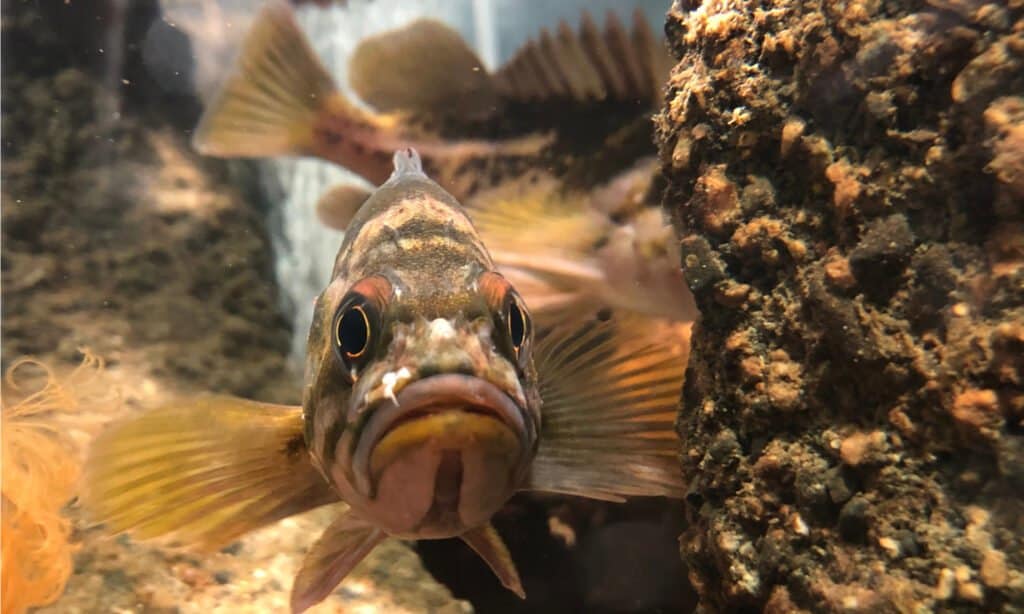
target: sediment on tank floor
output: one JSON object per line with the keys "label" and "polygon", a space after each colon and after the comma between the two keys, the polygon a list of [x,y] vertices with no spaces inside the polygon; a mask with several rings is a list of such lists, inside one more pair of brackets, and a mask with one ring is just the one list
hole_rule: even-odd
{"label": "sediment on tank floor", "polygon": [[705,611],[1020,611],[1024,602],[1024,294],[1024,4],[939,0],[924,3],[709,1],[674,2],[666,29],[679,62],[670,77],[665,106],[656,120],[661,159],[669,184],[664,203],[681,233],[683,261],[703,318],[695,330],[678,429],[683,441],[683,469],[690,482],[687,513],[692,524],[681,538],[681,553]]}

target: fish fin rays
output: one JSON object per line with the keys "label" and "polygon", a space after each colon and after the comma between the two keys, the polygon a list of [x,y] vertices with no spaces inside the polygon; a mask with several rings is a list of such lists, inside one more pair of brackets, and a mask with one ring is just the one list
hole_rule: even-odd
{"label": "fish fin rays", "polygon": [[323,533],[307,553],[293,584],[290,601],[290,606],[292,614],[299,614],[326,598],[355,566],[360,562],[379,544],[388,537],[384,532],[363,520],[348,510],[334,521]]}
{"label": "fish fin rays", "polygon": [[193,138],[193,144],[200,153],[222,157],[246,156],[257,157],[306,153],[314,148],[314,126],[331,98],[338,95],[334,81],[320,62],[299,27],[289,6],[280,2],[271,2],[256,17],[237,57],[234,72],[206,109]]}
{"label": "fish fin rays", "polygon": [[160,539],[175,545],[212,549],[223,546],[243,534],[286,517],[339,499],[311,462],[303,440],[302,408],[259,403],[237,398],[211,395],[173,403],[118,422],[97,436],[85,465],[82,497],[88,516],[117,532],[128,532],[138,539]]}
{"label": "fish fin rays", "polygon": [[460,538],[485,561],[498,578],[502,585],[523,599],[527,598],[513,561],[505,543],[491,524],[487,524],[462,534]]}
{"label": "fish fin rays", "polygon": [[437,20],[421,18],[404,27],[374,35],[363,40],[353,53],[349,66],[349,80],[354,90],[361,99],[382,112],[403,111],[416,113],[443,114],[476,117],[494,111],[498,99],[492,79],[479,58],[458,32]]}
{"label": "fish fin rays", "polygon": [[541,440],[527,489],[568,494],[619,502],[629,496],[661,496],[680,497],[685,493],[678,459],[679,443],[674,427],[686,364],[689,339],[653,339],[644,328],[645,318],[636,317],[591,322],[582,326],[559,326],[543,339],[537,349],[536,358],[542,402]]}
{"label": "fish fin rays", "polygon": [[554,33],[544,30],[518,48],[511,58],[496,70],[493,79],[497,90],[503,99],[520,102],[545,102],[553,100],[592,101],[610,100],[656,102],[661,94],[662,87],[674,62],[664,39],[655,35],[642,12],[638,9],[633,15],[633,28],[629,30],[613,10],[608,13],[602,30],[588,12],[583,10],[579,28],[574,30],[562,21]]}
{"label": "fish fin rays", "polygon": [[499,268],[510,278],[535,287],[538,298],[531,300],[531,307],[539,307],[550,301],[560,306],[567,302],[578,302],[605,280],[593,257],[593,247],[606,231],[599,218],[591,213],[580,195],[558,193],[551,179],[526,187],[515,184],[480,195],[467,204],[470,217]]}

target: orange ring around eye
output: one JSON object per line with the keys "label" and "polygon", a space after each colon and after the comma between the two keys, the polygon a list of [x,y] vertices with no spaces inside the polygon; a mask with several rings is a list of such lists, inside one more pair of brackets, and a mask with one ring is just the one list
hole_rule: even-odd
{"label": "orange ring around eye", "polygon": [[[361,305],[354,305],[348,309],[344,315],[339,319],[338,324],[335,328],[335,338],[337,346],[343,350],[345,356],[350,359],[356,359],[363,355],[369,347],[372,333],[368,317],[364,309]],[[362,318],[366,338],[360,350],[354,353],[346,350],[343,342],[341,338],[341,328],[346,316],[353,310],[358,312]]]}

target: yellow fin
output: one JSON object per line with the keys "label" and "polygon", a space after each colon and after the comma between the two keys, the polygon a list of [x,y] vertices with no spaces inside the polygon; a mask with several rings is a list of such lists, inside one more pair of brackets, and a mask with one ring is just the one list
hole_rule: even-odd
{"label": "yellow fin", "polygon": [[607,222],[590,210],[582,194],[561,194],[553,180],[545,178],[535,183],[513,182],[478,195],[466,203],[469,215],[502,274],[512,281],[542,325],[558,322],[565,313],[578,313],[581,307],[598,295],[604,283],[604,275],[594,257],[594,247],[606,232]]}
{"label": "yellow fin", "polygon": [[128,531],[139,539],[163,538],[173,544],[211,549],[227,544],[248,531],[338,499],[328,483],[313,466],[303,440],[303,415],[300,407],[273,405],[225,396],[204,396],[154,409],[113,425],[101,434],[92,445],[84,470],[83,502],[92,519],[106,524],[114,532]]}
{"label": "yellow fin", "polygon": [[653,339],[641,317],[557,328],[540,342],[536,356],[542,402],[541,441],[531,474],[529,489],[618,501],[627,496],[683,496],[684,490],[678,458],[679,440],[674,428],[685,371],[688,346],[673,338]]}
{"label": "yellow fin", "polygon": [[601,220],[590,213],[582,195],[559,193],[551,180],[542,180],[535,184],[527,185],[513,183],[479,195],[467,203],[470,216],[482,239],[499,266],[522,267],[537,274],[590,281],[595,281],[601,275],[588,263],[594,247],[605,231]]}
{"label": "yellow fin", "polygon": [[381,111],[406,111],[478,117],[494,110],[498,99],[492,79],[479,58],[458,32],[437,20],[421,18],[404,27],[368,37],[356,48],[349,65],[349,77],[352,87],[362,100]]}
{"label": "yellow fin", "polygon": [[372,192],[359,186],[351,184],[344,184],[333,187],[323,194],[316,204],[316,212],[319,219],[325,226],[341,231],[345,230],[355,215]]}
{"label": "yellow fin", "polygon": [[326,598],[353,568],[381,542],[388,537],[384,532],[354,515],[349,509],[328,527],[308,552],[294,581],[291,594],[290,605],[292,614],[299,614]]}
{"label": "yellow fin", "polygon": [[319,61],[296,22],[291,9],[287,4],[272,2],[262,10],[253,23],[236,61],[235,71],[205,111],[193,139],[193,144],[200,153],[223,157],[243,156],[262,157],[287,154],[308,153],[314,146],[314,128],[318,118],[336,92],[335,83]]}
{"label": "yellow fin", "polygon": [[522,599],[526,598],[516,567],[504,542],[492,525],[488,524],[462,534],[461,539],[475,551],[489,566],[504,586]]}

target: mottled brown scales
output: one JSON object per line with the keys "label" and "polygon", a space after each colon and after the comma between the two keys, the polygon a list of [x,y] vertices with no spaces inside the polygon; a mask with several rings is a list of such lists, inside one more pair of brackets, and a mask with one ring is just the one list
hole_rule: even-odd
{"label": "mottled brown scales", "polygon": [[457,277],[466,275],[465,266],[475,265],[481,270],[493,269],[493,263],[467,216],[458,204],[424,177],[407,179],[400,191],[386,185],[382,190],[390,199],[372,203],[354,218],[341,249],[333,276],[354,279],[385,270],[397,271],[406,283],[414,283],[423,288],[436,288],[443,292],[463,285]]}

